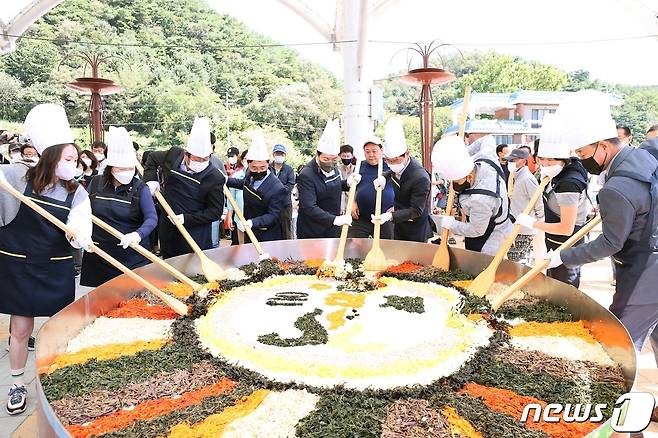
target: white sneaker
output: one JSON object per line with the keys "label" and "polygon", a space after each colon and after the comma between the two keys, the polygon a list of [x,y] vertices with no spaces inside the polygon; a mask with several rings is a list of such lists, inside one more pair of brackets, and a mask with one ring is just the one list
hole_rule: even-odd
{"label": "white sneaker", "polygon": [[26,408],[27,398],[27,390],[24,385],[13,384],[9,391],[6,407],[7,413],[11,415],[16,415],[20,414],[24,412]]}

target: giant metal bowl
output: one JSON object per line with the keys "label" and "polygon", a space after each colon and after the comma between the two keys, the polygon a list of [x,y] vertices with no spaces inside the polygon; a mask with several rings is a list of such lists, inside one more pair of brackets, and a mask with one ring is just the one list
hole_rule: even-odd
{"label": "giant metal bowl", "polygon": [[[636,374],[636,357],[630,337],[618,319],[595,301],[577,289],[564,283],[539,275],[523,289],[528,293],[566,307],[576,317],[585,321],[593,336],[600,342],[612,359],[620,365],[625,377],[627,390],[631,390]],[[68,342],[83,328],[88,325],[96,318],[143,289],[137,283],[123,275],[102,285],[68,306],[47,321],[39,333],[36,347],[36,360],[38,377],[49,366],[56,356],[64,352]],[[329,259],[334,258],[338,244],[338,239],[318,239],[314,240],[294,240],[262,243],[264,250],[282,260],[288,258],[300,260],[309,259]],[[390,259],[400,262],[407,260],[427,265],[431,264],[437,246],[432,244],[382,240],[381,247]],[[37,377],[36,385],[39,422],[39,437],[65,437],[70,436],[55,415],[48,402]],[[239,266],[258,260],[258,255],[252,244],[207,250],[208,256],[223,266]],[[473,274],[478,274],[489,264],[491,257],[478,253],[451,247],[451,266]],[[511,284],[530,268],[504,260],[498,270],[496,281]],[[173,279],[157,266],[149,265],[135,271],[157,286],[164,286]],[[185,255],[168,260],[179,270],[189,275],[194,275],[201,272],[198,258],[193,255]],[[368,239],[349,239],[346,246],[346,258],[364,258],[371,246],[372,241]]]}

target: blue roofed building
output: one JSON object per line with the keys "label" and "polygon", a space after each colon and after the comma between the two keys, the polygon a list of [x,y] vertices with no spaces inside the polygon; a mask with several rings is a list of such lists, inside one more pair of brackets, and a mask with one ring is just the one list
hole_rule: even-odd
{"label": "blue roofed building", "polygon": [[[544,116],[549,113],[554,113],[560,103],[571,93],[568,92],[519,90],[513,93],[472,93],[468,108],[468,117],[465,128],[466,134],[491,134],[495,136],[498,144],[527,144],[538,138]],[[458,120],[463,108],[463,99],[457,99],[450,107],[452,114],[452,125],[445,130],[443,135],[456,135],[458,130]],[[611,105],[615,106],[623,104],[623,99],[615,95],[609,95]]]}

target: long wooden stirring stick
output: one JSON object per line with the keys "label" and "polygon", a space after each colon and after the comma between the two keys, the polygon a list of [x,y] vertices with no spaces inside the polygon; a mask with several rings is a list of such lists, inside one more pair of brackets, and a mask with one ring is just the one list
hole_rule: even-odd
{"label": "long wooden stirring stick", "polygon": [[229,201],[241,222],[245,225],[245,230],[259,255],[262,256],[266,255],[266,254],[259,242],[252,229],[246,225],[246,220],[244,216],[242,211],[226,185],[224,185],[224,192],[225,196]]}
{"label": "long wooden stirring stick", "polygon": [[[381,211],[382,195],[382,188],[381,186],[377,188],[376,194],[375,217],[373,236],[373,242],[371,250],[367,254],[364,260],[363,265],[365,271],[382,271],[388,267],[387,259],[380,246]],[[378,166],[378,177],[382,175],[383,165],[383,159],[380,159]]]}
{"label": "long wooden stirring stick", "polygon": [[[448,248],[449,229],[442,229],[441,234],[441,241],[439,247],[436,252],[433,259],[432,265],[442,270],[447,271],[450,269],[450,256]],[[471,90],[471,86],[467,85],[465,89],[462,112],[459,122],[459,130],[458,135],[463,138],[465,129],[465,124],[468,113],[468,105],[470,100]],[[449,192],[446,206],[448,215],[452,214],[453,205],[455,196],[455,192],[451,180],[449,186]]]}
{"label": "long wooden stirring stick", "polygon": [[[337,262],[344,260],[344,255],[347,237],[348,237],[349,225],[346,224],[342,226],[338,249],[334,260]],[[356,189],[357,184],[353,184],[350,188],[348,194],[348,198],[346,206],[346,213],[351,214],[355,200]],[[362,160],[358,159],[356,165],[355,164],[354,174],[360,174],[360,169]]]}

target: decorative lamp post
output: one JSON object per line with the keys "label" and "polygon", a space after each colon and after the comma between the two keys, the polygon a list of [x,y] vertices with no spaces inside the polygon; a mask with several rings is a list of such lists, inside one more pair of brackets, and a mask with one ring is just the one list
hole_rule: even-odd
{"label": "decorative lamp post", "polygon": [[121,87],[115,84],[112,80],[100,78],[98,74],[99,66],[113,56],[109,55],[105,56],[101,55],[91,55],[84,53],[79,53],[75,55],[82,58],[86,64],[91,65],[92,76],[79,78],[67,84],[67,87],[83,94],[91,94],[89,109],[90,119],[90,133],[92,141],[102,141],[104,137],[103,118],[102,96],[114,94],[123,91]]}
{"label": "decorative lamp post", "polygon": [[407,49],[420,55],[422,59],[423,63],[421,68],[411,69],[400,79],[404,82],[411,85],[419,85],[422,87],[418,101],[419,109],[421,140],[422,161],[424,168],[431,172],[431,150],[433,145],[434,125],[434,103],[431,85],[446,84],[456,79],[455,75],[444,69],[430,67],[430,59],[434,53],[440,58],[440,55],[436,51],[447,44],[434,45],[434,41],[427,45],[422,46],[418,44]]}

